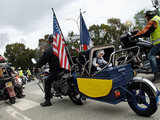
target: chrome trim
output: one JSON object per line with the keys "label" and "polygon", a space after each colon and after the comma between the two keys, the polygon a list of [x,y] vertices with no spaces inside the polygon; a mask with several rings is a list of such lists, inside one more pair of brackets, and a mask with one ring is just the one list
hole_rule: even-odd
{"label": "chrome trim", "polygon": [[118,50],[112,53],[110,58],[109,63],[112,62],[114,67],[115,65],[116,67],[116,63],[114,62],[116,62],[115,55],[119,53],[123,52],[134,49],[138,49],[137,50],[136,56],[135,54],[131,59],[127,61],[127,56],[124,63],[127,64],[133,59],[136,57],[138,57],[138,56],[140,52],[140,47],[136,46],[135,46],[133,47],[132,47],[124,49]]}
{"label": "chrome trim", "polygon": [[147,84],[152,88],[155,93],[155,96],[158,92],[158,90],[154,84],[149,80],[143,77],[135,77],[132,79],[136,82],[142,82]]}

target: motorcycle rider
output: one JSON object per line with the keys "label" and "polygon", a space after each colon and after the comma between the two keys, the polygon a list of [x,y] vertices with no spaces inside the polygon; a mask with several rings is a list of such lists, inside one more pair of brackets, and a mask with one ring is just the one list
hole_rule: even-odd
{"label": "motorcycle rider", "polygon": [[22,80],[24,86],[27,82],[27,79],[25,75],[24,76],[24,72],[21,68],[20,66],[18,69],[18,72],[19,76]]}
{"label": "motorcycle rider", "polygon": [[158,81],[159,74],[158,71],[159,71],[158,66],[156,60],[156,56],[159,51],[160,53],[160,17],[156,15],[158,13],[155,11],[146,11],[145,16],[145,17],[147,20],[147,25],[142,29],[144,30],[139,31],[136,35],[132,36],[132,40],[133,39],[140,37],[146,37],[150,36],[150,40],[151,40],[153,46],[150,51],[148,55],[148,59],[149,59],[151,65],[152,71],[154,74],[154,80],[153,78],[152,82],[157,81]]}
{"label": "motorcycle rider", "polygon": [[102,69],[107,63],[104,59],[103,57],[104,53],[104,50],[101,50],[97,51],[97,57],[93,58],[93,66],[96,67],[97,72],[98,71]]}
{"label": "motorcycle rider", "polygon": [[48,63],[49,67],[49,74],[47,80],[45,80],[45,86],[44,90],[45,94],[45,101],[39,105],[43,106],[41,107],[50,106],[52,105],[50,100],[52,96],[51,93],[51,85],[53,81],[59,78],[59,73],[60,73],[65,69],[60,68],[60,65],[59,60],[57,56],[53,54],[53,46],[52,48],[51,44],[53,41],[53,35],[51,35],[53,34],[49,35],[48,39],[49,47],[45,50],[43,54],[40,58],[38,62],[36,67],[38,67],[39,68]]}
{"label": "motorcycle rider", "polygon": [[15,77],[19,74],[15,72],[12,67],[8,64],[7,66],[6,64],[6,70],[8,73],[10,77],[14,78],[14,83],[13,81],[14,86],[14,90],[16,94],[16,97],[21,98],[25,97],[24,91],[23,88],[24,90],[23,85],[19,84],[18,81],[13,77]]}
{"label": "motorcycle rider", "polygon": [[30,69],[28,68],[26,72],[26,76],[28,77],[28,81],[31,81],[32,77],[32,75]]}

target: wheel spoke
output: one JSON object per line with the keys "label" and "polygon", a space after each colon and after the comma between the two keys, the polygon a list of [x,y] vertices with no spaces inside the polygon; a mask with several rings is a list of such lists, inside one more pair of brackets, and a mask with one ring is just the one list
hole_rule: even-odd
{"label": "wheel spoke", "polygon": [[[136,98],[137,102],[136,100],[138,106],[141,108],[148,108],[149,106],[150,99],[149,98],[147,94],[145,94],[145,92],[141,90],[140,90],[135,93],[137,93]],[[147,100],[147,98],[148,98],[148,99]]]}
{"label": "wheel spoke", "polygon": [[143,107],[148,108],[149,106],[149,104],[150,100],[146,98],[149,98],[147,94],[145,94],[145,92],[141,90],[134,90],[132,91],[134,96],[132,96],[132,100],[135,104],[136,102],[138,107],[139,106],[141,108],[145,108]]}
{"label": "wheel spoke", "polygon": [[144,104],[146,107],[149,107],[149,105],[146,101]]}

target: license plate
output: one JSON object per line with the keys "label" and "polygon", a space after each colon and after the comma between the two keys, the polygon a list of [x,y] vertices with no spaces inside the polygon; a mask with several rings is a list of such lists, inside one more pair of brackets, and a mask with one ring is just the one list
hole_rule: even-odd
{"label": "license plate", "polygon": [[6,87],[11,87],[12,86],[12,82],[8,82],[4,85],[6,85]]}

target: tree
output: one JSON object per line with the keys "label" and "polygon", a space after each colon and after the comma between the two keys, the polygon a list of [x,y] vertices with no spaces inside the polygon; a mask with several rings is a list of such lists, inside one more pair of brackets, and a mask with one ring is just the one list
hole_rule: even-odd
{"label": "tree", "polygon": [[94,42],[94,46],[103,44],[100,42],[100,26],[98,25],[93,25],[89,27],[89,30],[91,38],[93,41]]}
{"label": "tree", "polygon": [[108,23],[110,27],[109,31],[105,32],[108,34],[108,37],[109,35],[114,45],[116,45],[116,47],[119,46],[120,42],[120,37],[121,35],[129,30],[129,26],[125,25],[126,24],[121,23],[121,20],[116,18],[110,18],[112,19],[108,19]]}
{"label": "tree", "polygon": [[24,44],[19,43],[15,43],[13,44],[9,44],[6,46],[6,50],[4,54],[5,57],[7,58],[8,62],[12,63],[13,66],[17,68],[20,67],[24,68],[22,69],[32,68],[33,65],[31,61],[31,58],[35,58],[36,56],[36,51],[28,48],[26,49]]}
{"label": "tree", "polygon": [[49,47],[48,38],[49,34],[44,35],[44,38],[39,39],[39,45],[38,43],[39,49],[39,53],[42,54],[44,50],[48,47]]}
{"label": "tree", "polygon": [[[78,49],[79,49],[80,36],[76,34],[72,31],[68,33],[68,40],[66,40],[66,44],[69,51],[72,56],[78,55],[77,54],[77,53],[75,49]],[[74,50],[73,47],[75,48]]]}
{"label": "tree", "polygon": [[135,14],[134,18],[135,20],[135,28],[137,28],[141,30],[146,24],[146,21],[144,13],[146,11],[144,9]]}
{"label": "tree", "polygon": [[120,19],[114,18],[109,19],[107,20],[107,24],[95,25],[90,26],[89,29],[91,36],[91,37],[93,41],[95,46],[100,45],[104,45],[113,44],[117,47],[119,44],[120,35],[129,30],[129,26],[125,25],[126,24],[121,23]]}

